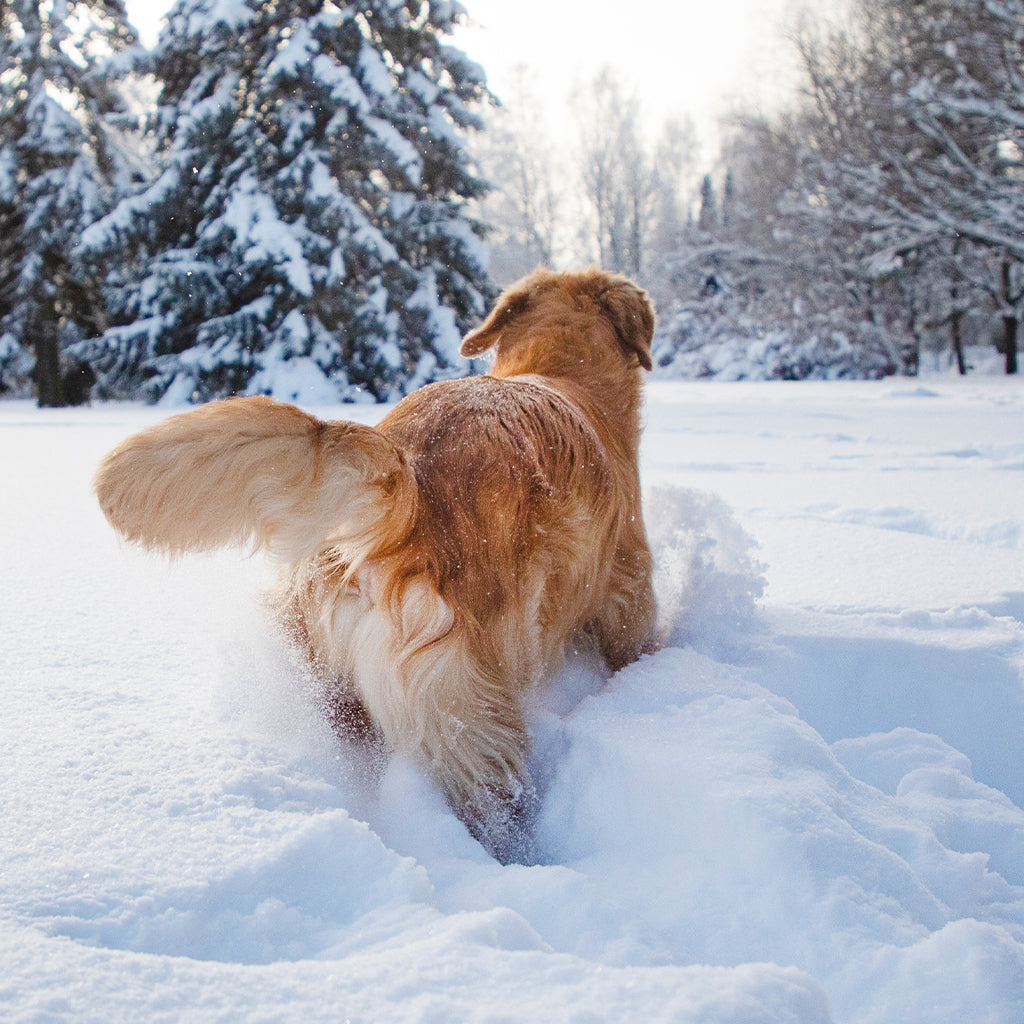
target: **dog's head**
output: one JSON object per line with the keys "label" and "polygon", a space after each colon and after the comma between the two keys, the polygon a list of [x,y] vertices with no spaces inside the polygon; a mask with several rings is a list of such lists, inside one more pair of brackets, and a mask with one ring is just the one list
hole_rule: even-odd
{"label": "dog's head", "polygon": [[557,273],[539,269],[503,293],[484,323],[464,337],[460,352],[470,358],[496,347],[495,371],[532,372],[535,362],[545,363],[560,353],[550,351],[553,345],[585,347],[585,351],[563,353],[586,362],[595,362],[612,351],[628,362],[635,358],[646,371],[652,369],[651,348],[655,314],[647,294],[626,277],[594,268],[580,273]]}

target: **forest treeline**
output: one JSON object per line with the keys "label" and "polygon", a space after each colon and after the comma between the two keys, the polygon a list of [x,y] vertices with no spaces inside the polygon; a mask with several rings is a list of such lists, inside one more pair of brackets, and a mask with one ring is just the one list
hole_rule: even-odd
{"label": "forest treeline", "polygon": [[576,145],[562,152],[537,130],[541,111],[537,96],[511,103],[499,122],[504,134],[483,139],[501,158],[489,161],[500,190],[488,207],[510,264],[517,270],[561,251],[634,275],[654,293],[661,317],[655,357],[664,372],[684,376],[791,378],[915,374],[923,359],[968,370],[969,351],[998,348],[1007,372],[1016,372],[1024,282],[1024,8],[1023,0],[848,0],[839,16],[807,9],[788,33],[799,71],[798,91],[770,116],[739,109],[722,126],[722,148],[710,168],[701,167],[693,126],[669,122],[651,139],[637,131],[643,104],[613,71],[601,74],[576,101]]}
{"label": "forest treeline", "polygon": [[654,295],[661,315],[654,351],[659,373],[688,377],[794,378],[915,374],[923,358],[947,358],[965,372],[976,345],[999,348],[1007,372],[1016,372],[1024,282],[1024,0],[850,0],[840,21],[809,13],[792,30],[802,87],[777,114],[738,113],[723,126],[721,152],[705,167],[693,127],[683,119],[649,132],[642,99],[611,69],[578,87],[570,103],[572,141],[556,143],[544,128],[544,103],[523,84],[495,104],[482,69],[449,42],[464,9],[454,0],[233,0],[178,0],[152,49],[141,46],[120,0],[6,0],[0,7],[0,391],[52,405],[114,397],[183,402],[257,391],[307,401],[388,400],[431,380],[463,374],[458,338],[481,317],[496,288],[534,266],[596,262],[639,279]]}

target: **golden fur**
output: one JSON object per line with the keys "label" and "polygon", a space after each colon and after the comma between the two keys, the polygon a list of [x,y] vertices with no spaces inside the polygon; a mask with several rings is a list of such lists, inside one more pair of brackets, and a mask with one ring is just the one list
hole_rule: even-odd
{"label": "golden fur", "polygon": [[470,830],[503,861],[526,855],[525,827],[534,798],[525,763],[524,691],[556,670],[569,643],[588,635],[614,671],[655,646],[651,559],[641,515],[637,462],[643,371],[649,368],[653,313],[645,293],[624,278],[594,269],[577,275],[537,271],[503,294],[487,320],[462,341],[464,356],[497,350],[490,374],[426,386],[401,401],[375,429],[347,422],[323,422],[297,409],[262,397],[232,399],[178,415],[125,441],[105,458],[96,477],[97,496],[111,524],[126,538],[173,554],[247,542],[276,552],[288,566],[277,600],[283,624],[323,679],[336,687],[336,722],[355,734],[380,736],[389,747],[417,757],[429,768]]}

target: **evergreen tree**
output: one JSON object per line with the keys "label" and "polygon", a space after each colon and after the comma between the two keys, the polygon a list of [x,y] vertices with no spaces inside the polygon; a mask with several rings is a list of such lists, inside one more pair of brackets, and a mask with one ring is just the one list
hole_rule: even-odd
{"label": "evergreen tree", "polygon": [[710,235],[715,233],[718,226],[718,212],[714,184],[710,174],[705,174],[702,180],[700,190],[700,202],[698,216],[698,229]]}
{"label": "evergreen tree", "polygon": [[122,0],[5,0],[0,6],[0,391],[26,391],[29,373],[35,378],[40,405],[60,405],[87,397],[87,369],[70,370],[64,351],[83,333],[94,332],[104,317],[98,288],[71,257],[83,229],[109,208],[117,192],[127,187],[134,163],[123,133],[130,120],[116,88],[116,62],[135,42],[135,34],[127,23]]}
{"label": "evergreen tree", "polygon": [[144,191],[126,200],[87,234],[87,247],[108,266],[119,321],[89,351],[100,360],[106,393],[198,401],[244,392],[320,401],[357,397],[361,391],[381,400],[433,379],[463,373],[458,338],[484,310],[489,290],[481,228],[467,213],[468,201],[486,191],[471,170],[460,132],[480,125],[472,106],[487,97],[481,69],[441,40],[463,13],[459,3],[416,0],[275,0],[180,0],[169,13],[149,66],[162,88],[153,128],[163,160],[161,173]]}

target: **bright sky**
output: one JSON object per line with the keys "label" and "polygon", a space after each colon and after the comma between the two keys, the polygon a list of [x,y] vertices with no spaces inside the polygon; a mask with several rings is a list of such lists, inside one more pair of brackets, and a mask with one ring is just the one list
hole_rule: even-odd
{"label": "bright sky", "polygon": [[[485,68],[491,88],[500,98],[516,65],[527,65],[536,77],[536,92],[550,96],[553,118],[556,122],[574,83],[590,79],[604,64],[618,68],[626,82],[635,87],[652,126],[677,113],[688,113],[706,134],[717,115],[739,97],[766,103],[786,85],[790,57],[779,28],[783,17],[797,5],[794,0],[462,0],[474,25],[461,29],[454,42]],[[167,0],[127,0],[129,15],[146,40],[154,40],[161,15],[171,6]]]}
{"label": "bright sky", "polygon": [[527,64],[536,75],[537,92],[550,95],[553,105],[561,105],[576,82],[589,80],[602,67],[609,64],[620,71],[624,80],[635,88],[654,125],[673,113],[688,113],[702,128],[739,97],[767,98],[786,83],[789,55],[779,27],[784,14],[795,6],[792,0],[515,0],[463,0],[476,26],[461,29],[456,43],[485,67],[492,90],[500,97],[516,64]]}

